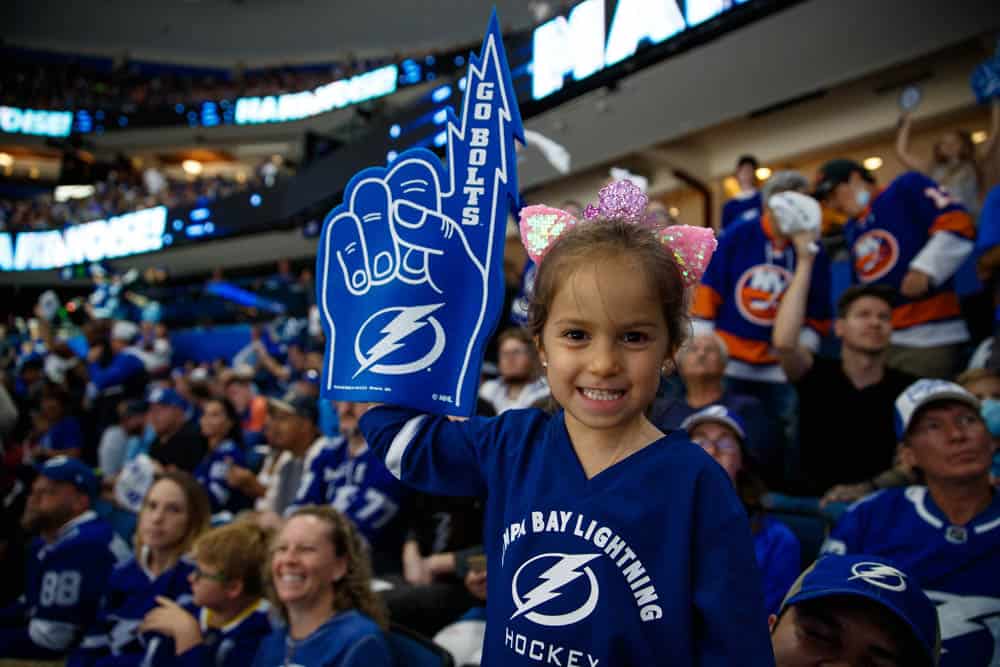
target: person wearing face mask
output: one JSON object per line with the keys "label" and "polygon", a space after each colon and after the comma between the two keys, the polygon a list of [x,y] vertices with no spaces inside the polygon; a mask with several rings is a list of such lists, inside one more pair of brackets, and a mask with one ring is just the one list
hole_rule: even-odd
{"label": "person wearing face mask", "polygon": [[[962,373],[955,381],[980,400],[980,411],[988,430],[993,437],[995,441],[1000,437],[1000,375],[991,370],[980,368],[975,368]],[[1000,484],[1000,448],[994,455],[991,471],[994,485]]]}
{"label": "person wearing face mask", "polygon": [[849,218],[845,228],[845,236],[850,250],[853,282],[863,284],[884,284],[896,289],[901,297],[891,312],[893,329],[888,365],[918,377],[950,378],[956,369],[963,346],[969,339],[969,331],[961,316],[959,299],[955,291],[953,276],[974,248],[975,229],[969,213],[933,181],[918,172],[903,173],[884,189],[878,187],[873,176],[861,164],[845,159],[837,159],[824,164],[820,171],[814,196],[828,207]]}

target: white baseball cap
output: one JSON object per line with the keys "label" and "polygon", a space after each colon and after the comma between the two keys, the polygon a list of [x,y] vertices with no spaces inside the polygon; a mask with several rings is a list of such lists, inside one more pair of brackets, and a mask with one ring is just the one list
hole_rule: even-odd
{"label": "white baseball cap", "polygon": [[974,409],[978,415],[980,408],[979,400],[971,393],[959,385],[949,381],[933,379],[921,379],[907,387],[897,398],[895,402],[895,426],[898,439],[903,438],[918,411],[929,404],[948,400],[963,403]]}

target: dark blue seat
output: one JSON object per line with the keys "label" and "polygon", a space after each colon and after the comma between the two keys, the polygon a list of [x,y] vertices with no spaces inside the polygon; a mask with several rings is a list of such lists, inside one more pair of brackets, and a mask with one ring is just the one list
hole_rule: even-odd
{"label": "dark blue seat", "polygon": [[415,632],[397,624],[392,624],[386,637],[398,667],[455,667],[453,658],[449,652],[429,639]]}

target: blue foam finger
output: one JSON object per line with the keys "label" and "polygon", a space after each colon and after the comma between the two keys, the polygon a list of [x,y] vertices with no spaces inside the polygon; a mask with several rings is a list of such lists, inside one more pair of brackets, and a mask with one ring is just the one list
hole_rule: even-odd
{"label": "blue foam finger", "polygon": [[504,295],[503,256],[507,216],[517,203],[515,140],[525,141],[497,20],[494,12],[479,55],[471,54],[460,118],[449,110],[446,165],[428,149],[413,149],[399,154],[388,167],[372,167],[354,175],[345,190],[343,203],[330,212],[323,224],[317,256],[317,300],[327,340],[321,386],[322,397],[335,400],[386,402],[443,414],[466,416],[474,412],[484,345],[499,320]]}

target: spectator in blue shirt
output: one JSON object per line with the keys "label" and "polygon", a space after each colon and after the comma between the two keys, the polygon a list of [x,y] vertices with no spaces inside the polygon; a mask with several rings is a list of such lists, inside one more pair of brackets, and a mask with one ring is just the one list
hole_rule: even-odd
{"label": "spectator in blue shirt", "polygon": [[776,613],[785,594],[799,573],[801,553],[799,541],[788,527],[762,513],[761,498],[766,489],[754,471],[754,463],[746,448],[746,432],[741,417],[721,405],[713,405],[688,417],[681,426],[689,432],[692,440],[716,460],[732,480],[750,518],[757,563],[761,571],[764,588],[765,607],[768,614]]}

